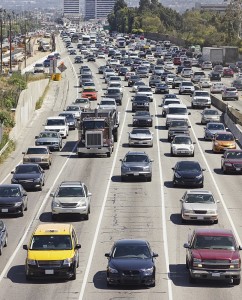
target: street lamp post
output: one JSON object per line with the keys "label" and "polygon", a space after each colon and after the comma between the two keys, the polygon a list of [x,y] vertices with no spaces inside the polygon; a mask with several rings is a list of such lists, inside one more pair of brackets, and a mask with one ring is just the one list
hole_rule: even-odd
{"label": "street lamp post", "polygon": [[10,51],[10,55],[9,66],[10,64],[9,68],[9,72],[12,73],[12,38],[11,29],[12,31],[11,22],[11,16],[12,15],[8,14],[9,22],[9,37]]}
{"label": "street lamp post", "polygon": [[25,69],[27,65],[27,22],[25,18],[25,43],[24,48],[25,46],[24,50],[25,48],[24,52],[25,56]]}
{"label": "street lamp post", "polygon": [[5,9],[0,9],[0,35],[1,51],[1,58],[0,73],[1,75],[3,72],[3,14],[5,14]]}

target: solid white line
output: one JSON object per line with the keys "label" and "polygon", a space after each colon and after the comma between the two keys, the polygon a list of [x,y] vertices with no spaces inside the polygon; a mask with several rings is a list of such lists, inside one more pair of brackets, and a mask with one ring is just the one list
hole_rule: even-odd
{"label": "solid white line", "polygon": [[[167,233],[166,220],[167,222],[166,216],[165,201],[164,190],[164,186],[163,188],[164,183],[162,169],[161,162],[160,149],[159,130],[157,130],[157,147],[159,171],[160,179],[161,200],[161,204],[162,210],[161,208],[162,218],[162,228],[164,244],[164,253],[166,268],[167,275],[168,293],[168,299],[171,300],[173,299],[172,288],[172,284],[171,286],[172,281],[169,276],[170,272],[169,267],[169,257],[168,240]],[[155,112],[156,116],[158,115],[157,108],[157,103],[155,99],[154,100],[155,108]],[[157,129],[159,125],[158,122],[158,117],[156,117],[156,123]]]}
{"label": "solid white line", "polygon": [[[90,252],[88,261],[84,276],[82,285],[79,297],[79,300],[83,299],[86,286],[93,258],[95,249],[97,243],[98,235],[100,230],[101,224],[103,218],[105,206],[106,204],[109,191],[110,185],[112,181],[111,180],[114,170],[115,164],[116,164],[118,151],[116,150],[109,178],[105,193],[104,198],[100,212],[100,213],[93,240],[92,245]],[[122,134],[124,128],[125,120],[127,115],[127,111],[130,100],[128,100],[126,107],[125,114],[124,112],[124,117],[121,129],[119,134],[119,138],[117,144],[116,149],[119,149],[121,138],[120,138]]]}
{"label": "solid white line", "polygon": [[[5,177],[0,183],[1,184],[2,184],[6,181],[8,181],[6,180],[10,177],[11,173],[9,173],[9,174],[5,176]],[[20,160],[17,164],[16,166],[22,163],[22,160]]]}
{"label": "solid white line", "polygon": [[229,221],[231,225],[233,231],[236,237],[238,243],[241,245],[241,240],[233,222],[232,218],[227,207],[222,195],[218,186],[215,179],[213,174],[201,147],[192,125],[190,121],[189,119],[189,122],[198,147],[203,159],[205,162],[207,169],[209,172],[211,176],[214,186],[215,187],[226,214]]}
{"label": "solid white line", "polygon": [[35,216],[31,221],[25,230],[25,232],[24,234],[17,245],[15,250],[9,259],[3,270],[0,275],[0,283],[8,270],[14,259],[16,255],[20,249],[30,229],[30,228],[36,219],[39,218],[41,212],[48,199],[50,194],[56,183],[63,171],[71,156],[74,151],[74,150],[77,145],[77,142],[62,167],[55,179],[53,183],[45,197],[40,207]]}

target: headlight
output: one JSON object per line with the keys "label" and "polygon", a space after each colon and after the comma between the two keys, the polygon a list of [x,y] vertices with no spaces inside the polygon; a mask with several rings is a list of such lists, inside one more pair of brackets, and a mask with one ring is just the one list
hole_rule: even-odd
{"label": "headlight", "polygon": [[148,276],[153,274],[154,268],[153,267],[148,269],[144,269],[140,270],[144,273],[143,274]]}
{"label": "headlight", "polygon": [[63,261],[63,265],[68,266],[70,267],[73,262],[73,258],[68,258]]}
{"label": "headlight", "polygon": [[69,125],[74,125],[74,122],[70,122]]}
{"label": "headlight", "polygon": [[25,162],[31,161],[30,160],[30,158],[25,157],[23,160]]}
{"label": "headlight", "polygon": [[214,145],[217,146],[220,144],[217,142],[215,142]]}
{"label": "headlight", "polygon": [[21,206],[22,204],[22,202],[17,202],[13,205],[16,206]]}
{"label": "headlight", "polygon": [[231,166],[232,168],[232,163],[230,163],[226,162],[225,165],[227,166]]}
{"label": "headlight", "polygon": [[217,213],[216,210],[208,210],[207,213],[210,214],[216,214]]}
{"label": "headlight", "polygon": [[61,132],[65,132],[65,129],[60,129]]}
{"label": "headlight", "polygon": [[47,162],[48,162],[48,158],[43,158],[42,161]]}
{"label": "headlight", "polygon": [[17,183],[19,181],[16,179],[12,178],[11,181],[13,183]]}
{"label": "headlight", "polygon": [[40,182],[42,180],[40,178],[36,178],[32,181],[36,182]]}
{"label": "headlight", "polygon": [[111,273],[116,274],[119,272],[115,269],[110,267],[108,267],[108,271]]}
{"label": "headlight", "polygon": [[121,169],[125,170],[129,170],[130,168],[126,166],[121,166]]}
{"label": "headlight", "polygon": [[138,120],[137,119],[133,119],[133,122],[137,122]]}
{"label": "headlight", "polygon": [[181,178],[181,177],[176,171],[175,174],[174,174],[176,178]]}
{"label": "headlight", "polygon": [[87,205],[85,201],[80,201],[77,206],[79,207],[83,206],[81,207],[86,207]]}
{"label": "headlight", "polygon": [[230,268],[232,269],[241,267],[240,266],[240,260],[238,259],[234,259],[236,260],[231,260],[231,263]]}
{"label": "headlight", "polygon": [[193,266],[200,267],[202,267],[202,263],[201,265],[202,261],[202,260],[198,258],[193,258]]}
{"label": "headlight", "polygon": [[60,203],[55,201],[52,202],[52,207],[60,207]]}
{"label": "headlight", "polygon": [[203,175],[201,174],[195,177],[198,179],[202,178]]}
{"label": "headlight", "polygon": [[183,211],[185,215],[186,214],[193,213],[195,211],[187,209]]}
{"label": "headlight", "polygon": [[36,261],[31,259],[27,259],[27,264],[30,265],[36,265]]}

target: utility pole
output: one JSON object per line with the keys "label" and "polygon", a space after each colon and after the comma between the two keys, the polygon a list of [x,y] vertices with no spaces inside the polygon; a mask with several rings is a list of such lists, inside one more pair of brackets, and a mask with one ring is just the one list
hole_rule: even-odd
{"label": "utility pole", "polygon": [[25,55],[25,69],[27,65],[27,22],[25,18],[25,43],[24,48],[25,46],[24,50],[25,49],[24,51]]}
{"label": "utility pole", "polygon": [[9,73],[12,73],[12,36],[11,32],[12,28],[11,24],[12,26],[11,21],[11,16],[12,15],[8,14],[9,22],[9,35],[10,51],[10,59],[9,63],[10,63],[9,69]]}
{"label": "utility pole", "polygon": [[0,23],[0,37],[1,41],[0,39],[1,47],[1,62],[0,71],[2,75],[3,63],[3,29],[2,31],[3,27],[2,29],[3,25],[3,11],[1,8],[0,11],[1,16]]}

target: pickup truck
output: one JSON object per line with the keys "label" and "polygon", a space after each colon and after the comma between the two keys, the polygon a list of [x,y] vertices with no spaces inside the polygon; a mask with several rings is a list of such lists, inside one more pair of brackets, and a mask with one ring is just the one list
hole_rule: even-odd
{"label": "pickup truck", "polygon": [[186,266],[189,272],[189,279],[190,283],[194,283],[197,279],[218,280],[223,280],[233,284],[234,285],[239,285],[241,276],[241,260],[239,251],[242,249],[237,243],[234,235],[231,230],[223,229],[199,229],[194,230],[188,239],[188,243],[183,244],[186,249]]}

